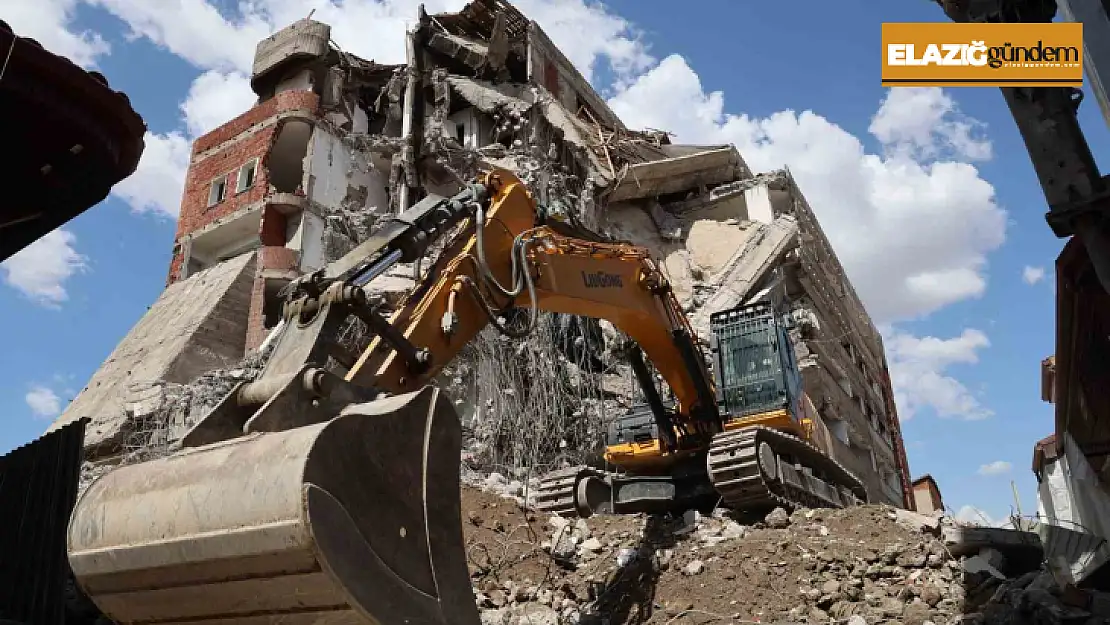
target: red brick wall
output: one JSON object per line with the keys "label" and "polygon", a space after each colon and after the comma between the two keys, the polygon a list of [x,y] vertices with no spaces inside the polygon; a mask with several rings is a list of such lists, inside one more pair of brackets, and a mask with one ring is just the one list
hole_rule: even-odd
{"label": "red brick wall", "polygon": [[251,293],[250,311],[248,319],[245,353],[249,352],[255,349],[265,340],[267,333],[264,327],[263,310],[264,306],[265,282],[262,276],[261,262],[259,263]]}
{"label": "red brick wall", "polygon": [[287,217],[272,205],[268,204],[264,207],[260,227],[260,241],[262,246],[284,246],[287,241],[286,231],[287,229]]}
{"label": "red brick wall", "polygon": [[[256,128],[280,112],[293,111],[317,112],[319,97],[308,91],[281,92],[266,102],[253,107],[239,116],[195,141],[183,193],[173,256],[170,264],[167,286],[180,278],[183,259],[179,242],[182,237],[244,207],[265,200],[269,180],[262,162],[271,145],[277,124],[261,130]],[[265,270],[295,270],[298,265],[297,253],[286,248],[286,216],[267,205],[264,209],[259,235],[261,244],[251,299],[246,350],[255,349],[266,338],[263,316],[265,282],[263,276]],[[235,193],[239,168],[255,156],[260,159],[253,186],[239,195]],[[208,203],[211,182],[224,173],[228,174],[227,192],[223,201],[209,208]]]}
{"label": "red brick wall", "polygon": [[[200,160],[195,160],[190,166],[186,179],[177,231],[177,238],[195,231],[247,205],[261,201],[265,196],[269,182],[266,170],[259,165],[253,186],[242,193],[235,193],[239,168],[253,158],[260,158],[268,151],[275,128],[271,127],[243,139],[229,144],[222,149]],[[212,181],[222,174],[228,174],[228,189],[223,201],[208,208],[208,200]]]}
{"label": "red brick wall", "polygon": [[551,94],[557,99],[561,96],[561,88],[558,68],[552,60],[546,59],[544,65],[543,75],[544,85]]}
{"label": "red brick wall", "polygon": [[182,250],[180,244],[175,244],[173,251],[168,275],[166,285],[168,286],[179,279],[184,259],[184,255]]}
{"label": "red brick wall", "polygon": [[264,276],[266,271],[296,271],[299,264],[297,252],[283,246],[263,246],[259,251],[255,280],[252,291],[245,350],[248,352],[257,348],[265,339],[269,331],[264,327],[265,281]]}
{"label": "red brick wall", "polygon": [[193,154],[206,151],[222,143],[230,140],[247,131],[253,126],[258,125],[277,113],[284,111],[297,110],[316,111],[319,104],[319,96],[309,91],[286,91],[277,94],[272,98],[261,104],[256,105],[241,115],[196,140],[193,146]]}
{"label": "red brick wall", "polygon": [[[197,230],[248,205],[264,200],[269,182],[267,173],[261,163],[270,146],[276,127],[273,125],[250,135],[236,139],[281,112],[297,110],[315,112],[319,103],[319,97],[310,91],[290,91],[280,93],[266,102],[255,106],[238,117],[196,140],[193,146],[193,157],[188,170],[182,198],[175,241],[179,241],[181,237]],[[259,164],[252,187],[240,194],[235,193],[239,168],[253,157],[259,157]],[[228,174],[228,190],[223,201],[213,206],[207,207],[211,182],[222,174]],[[175,281],[180,273],[180,259],[171,264],[169,282]],[[196,156],[205,153],[201,159]]]}
{"label": "red brick wall", "polygon": [[265,269],[283,271],[296,270],[299,264],[297,251],[281,246],[268,246],[260,248],[260,256],[258,266],[261,269]]}

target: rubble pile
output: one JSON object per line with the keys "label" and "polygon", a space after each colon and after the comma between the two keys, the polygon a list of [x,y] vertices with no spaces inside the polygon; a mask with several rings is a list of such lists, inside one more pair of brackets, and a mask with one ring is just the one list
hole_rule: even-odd
{"label": "rubble pile", "polygon": [[78,491],[82,493],[93,480],[116,466],[132,464],[166,456],[178,448],[181,439],[187,431],[221,400],[240,382],[250,382],[260,375],[272,350],[272,343],[262,349],[249,353],[235,367],[208,371],[187,384],[170,383],[163,380],[131,383],[123,403],[125,414],[125,434],[122,452],[99,462],[83,462]]}
{"label": "rubble pile", "polygon": [[763,518],[737,518],[720,510],[704,516],[691,510],[682,516],[603,516],[573,520],[536,513],[521,504],[527,503],[527,480],[492,476],[483,481],[471,475],[462,496],[464,533],[475,596],[485,625],[588,623],[847,623],[854,625],[882,623],[995,625],[1031,623],[1092,625],[1109,621],[1091,612],[1100,608],[1071,606],[1050,573],[1035,567],[1009,579],[996,570],[985,574],[980,555],[955,557],[953,544],[941,530],[955,522],[874,504],[845,510],[774,510]]}

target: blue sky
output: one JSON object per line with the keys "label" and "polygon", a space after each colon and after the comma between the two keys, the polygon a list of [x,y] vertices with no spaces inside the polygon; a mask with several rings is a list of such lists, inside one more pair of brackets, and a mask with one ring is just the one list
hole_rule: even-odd
{"label": "blue sky", "polygon": [[[998,90],[971,88],[890,94],[878,84],[879,24],[884,21],[942,21],[940,10],[929,0],[886,2],[808,2],[750,3],[704,0],[681,12],[662,0],[615,0],[603,6],[578,0],[530,0],[518,4],[549,32],[631,125],[669,129],[689,142],[734,142],[756,170],[789,163],[869,308],[888,336],[888,356],[899,379],[900,411],[912,474],[936,476],[949,507],[977,506],[996,519],[1010,513],[1011,479],[1016,481],[1025,511],[1035,509],[1035,483],[1029,467],[1033,442],[1052,432],[1052,410],[1039,399],[1039,361],[1053,351],[1053,263],[1062,245],[1044,223],[1045,203],[1019,135]],[[125,91],[152,131],[141,170],[109,199],[68,224],[45,244],[0,269],[0,320],[10,332],[0,373],[7,382],[0,392],[0,452],[38,436],[160,293],[166,276],[183,171],[191,139],[249,106],[245,75],[256,40],[317,6],[316,18],[333,23],[335,41],[352,52],[387,63],[400,59],[399,24],[415,14],[415,2],[348,0],[340,8],[326,1],[258,0],[248,15],[233,2],[118,0],[9,0],[3,17],[18,31],[105,73],[115,88]],[[1092,96],[1083,105],[1081,120],[1096,155],[1107,148],[1107,130]],[[429,11],[458,7],[457,0],[428,2]]]}

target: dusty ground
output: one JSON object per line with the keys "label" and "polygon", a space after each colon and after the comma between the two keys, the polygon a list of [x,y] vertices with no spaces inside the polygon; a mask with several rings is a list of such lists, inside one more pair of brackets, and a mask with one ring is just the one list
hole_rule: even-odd
{"label": "dusty ground", "polygon": [[463,494],[464,530],[476,595],[487,623],[509,622],[532,609],[548,623],[554,611],[561,621],[606,622],[611,624],[726,621],[771,622],[777,619],[825,621],[863,614],[869,622],[919,622],[957,613],[962,588],[955,573],[958,564],[948,558],[941,543],[894,522],[885,510],[874,506],[848,511],[799,511],[792,518],[779,514],[778,529],[761,522],[748,527],[726,517],[598,517],[576,523],[528,511],[509,499],[468,488]]}
{"label": "dusty ground", "polygon": [[462,499],[465,537],[475,593],[485,625],[627,624],[728,623],[879,623],[934,624],[1104,623],[1057,605],[1051,596],[1044,600],[1045,577],[1032,575],[1009,584],[965,574],[961,562],[951,556],[940,539],[904,519],[899,524],[891,507],[869,506],[846,510],[799,510],[788,516],[781,510],[748,525],[722,515],[672,517],[597,517],[578,522],[536,513],[504,495],[466,487]]}

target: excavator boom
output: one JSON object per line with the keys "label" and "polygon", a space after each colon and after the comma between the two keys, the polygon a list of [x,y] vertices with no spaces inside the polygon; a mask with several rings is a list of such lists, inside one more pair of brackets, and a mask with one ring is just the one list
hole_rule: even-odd
{"label": "excavator boom", "polygon": [[550,226],[538,225],[535,204],[523,184],[508,172],[500,171],[486,175],[487,185],[498,190],[488,211],[478,207],[473,234],[443,255],[431,271],[432,283],[408,300],[391,323],[413,345],[427,350],[431,357],[425,368],[414,373],[387,338],[377,336],[347,376],[348,381],[394,392],[409,392],[429,382],[458,352],[489,324],[512,334],[497,318],[510,309],[530,310],[529,326],[535,324],[535,312],[541,310],[608,320],[635,341],[655,365],[678,399],[679,419],[674,425],[685,432],[712,434],[720,429],[709,371],[696,346],[694,334],[668,282],[647,250],[633,245],[587,241],[558,234]]}
{"label": "excavator boom", "polygon": [[[500,318],[515,309],[554,311],[607,318],[637,341],[674,389],[680,406],[672,429],[685,434],[711,434],[719,429],[708,370],[698,356],[691,331],[668,284],[646,250],[630,246],[576,240],[538,223],[536,205],[521,182],[508,172],[496,170],[451,198],[428,197],[395,219],[344,258],[294,283],[273,352],[258,380],[238,385],[182,438],[183,450],[161,459],[118,468],[95,481],[79,499],[69,527],[69,559],[78,583],[103,612],[119,623],[476,623],[478,619],[469,583],[459,515],[460,423],[449,403],[428,382],[488,323],[517,336]],[[420,260],[432,243],[459,227],[463,230],[449,244],[422,284],[389,320],[369,301],[362,287],[397,263]],[[350,319],[360,319],[376,336],[364,354],[354,355],[337,340]]]}

